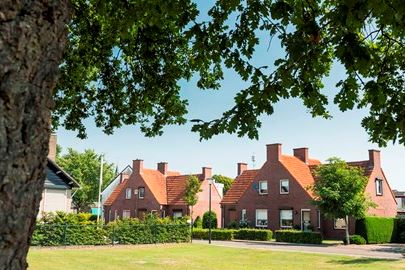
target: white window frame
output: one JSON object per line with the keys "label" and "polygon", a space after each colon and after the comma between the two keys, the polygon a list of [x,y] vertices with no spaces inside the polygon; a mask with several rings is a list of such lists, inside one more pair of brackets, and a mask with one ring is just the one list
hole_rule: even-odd
{"label": "white window frame", "polygon": [[[255,221],[256,227],[260,227],[267,228],[268,226],[268,210],[266,209],[256,209],[255,214],[256,212]],[[258,224],[259,219],[258,218],[258,212],[261,211],[262,211],[266,213],[266,224]],[[264,220],[263,218],[262,220]]]}
{"label": "white window frame", "polygon": [[241,214],[241,221],[246,221],[247,220],[246,215],[246,209],[242,209]]}
{"label": "white window frame", "polygon": [[[139,187],[138,190],[138,199],[144,199],[145,197],[145,187]],[[141,192],[141,188],[143,191],[144,192]]]}
{"label": "white window frame", "polygon": [[321,227],[321,211],[319,210],[317,210],[317,223],[318,221],[317,228],[320,229]]}
{"label": "white window frame", "polygon": [[[280,224],[280,228],[285,229],[289,228],[293,228],[293,226],[294,214],[292,209],[281,209],[279,210]],[[284,226],[282,223],[282,211],[287,211],[291,212],[291,222],[292,222],[291,226]]]}
{"label": "white window frame", "polygon": [[336,224],[337,220],[342,220],[343,224],[345,224],[345,218],[334,218],[333,221],[333,226],[335,230],[345,230],[346,226],[347,225],[342,225],[341,227],[337,227]]}
{"label": "white window frame", "polygon": [[[268,181],[260,181],[258,182],[259,186],[258,189],[260,195],[264,195],[268,194]],[[262,192],[261,184],[266,184],[266,188],[265,192]]]}
{"label": "white window frame", "polygon": [[[183,211],[181,210],[173,210],[173,218],[179,218],[183,217]],[[179,216],[174,214],[177,213],[175,214],[179,213],[182,215]]]}
{"label": "white window frame", "polygon": [[[289,194],[290,189],[289,186],[289,179],[281,179],[280,182],[280,194]],[[287,182],[287,185],[288,191],[286,192],[282,190],[282,184],[283,182]]]}
{"label": "white window frame", "polygon": [[378,178],[375,179],[376,195],[378,196],[382,196],[383,194],[383,180]]}
{"label": "white window frame", "polygon": [[129,210],[123,210],[122,217],[123,219],[130,218],[131,218],[131,211]]}
{"label": "white window frame", "polygon": [[125,193],[125,199],[131,199],[132,191],[132,189],[130,188],[126,188]]}

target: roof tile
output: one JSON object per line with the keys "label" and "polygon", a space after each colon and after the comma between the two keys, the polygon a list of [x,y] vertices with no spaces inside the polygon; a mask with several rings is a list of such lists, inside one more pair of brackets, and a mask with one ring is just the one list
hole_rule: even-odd
{"label": "roof tile", "polygon": [[236,178],[231,187],[224,196],[221,202],[221,203],[226,204],[233,204],[238,202],[238,201],[242,196],[251,184],[257,175],[259,171],[260,170],[244,170],[243,173]]}

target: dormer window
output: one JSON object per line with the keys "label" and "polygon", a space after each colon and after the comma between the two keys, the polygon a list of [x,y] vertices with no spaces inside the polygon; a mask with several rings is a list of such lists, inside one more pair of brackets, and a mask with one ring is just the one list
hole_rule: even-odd
{"label": "dormer window", "polygon": [[375,180],[376,190],[376,195],[381,196],[383,195],[383,180],[379,179],[377,179]]}
{"label": "dormer window", "polygon": [[259,194],[268,194],[268,185],[267,181],[259,181]]}

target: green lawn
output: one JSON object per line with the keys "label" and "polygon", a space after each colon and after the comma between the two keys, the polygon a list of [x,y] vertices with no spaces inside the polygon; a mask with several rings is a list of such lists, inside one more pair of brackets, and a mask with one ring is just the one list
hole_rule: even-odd
{"label": "green lawn", "polygon": [[273,269],[277,270],[300,269],[316,270],[327,269],[376,269],[381,270],[385,269],[394,270],[405,269],[405,260],[386,260],[367,258],[362,258],[328,255],[311,254],[287,252],[232,248],[193,244],[171,244],[171,245],[112,247],[80,248],[74,249],[70,248],[42,249],[31,249],[28,258],[29,270],[89,270],[93,269],[98,270],[160,269],[169,270],[173,269],[212,270],[218,269],[223,270]]}

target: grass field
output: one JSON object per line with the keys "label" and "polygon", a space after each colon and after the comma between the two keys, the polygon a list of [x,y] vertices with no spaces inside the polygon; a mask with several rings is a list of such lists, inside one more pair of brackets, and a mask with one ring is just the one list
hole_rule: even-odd
{"label": "grass field", "polygon": [[201,269],[208,270],[244,270],[255,269],[294,270],[299,269],[314,270],[329,269],[375,269],[382,270],[386,269],[393,270],[405,269],[405,260],[388,260],[327,255],[272,251],[231,248],[194,244],[172,244],[170,245],[114,247],[81,248],[31,249],[28,256],[29,270],[36,270],[111,270],[115,269],[124,270],[165,269],[163,270],[179,269],[183,270],[188,269],[197,270]]}

